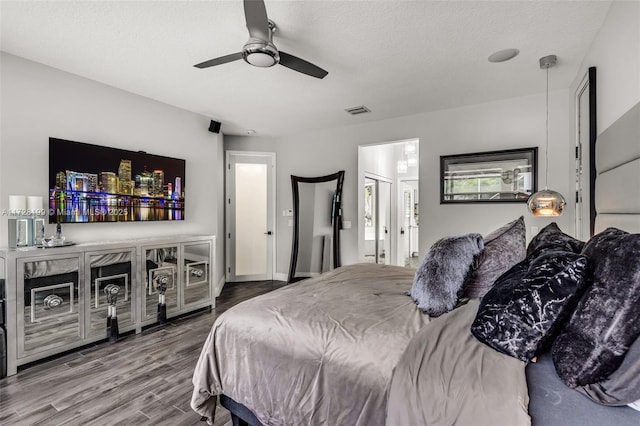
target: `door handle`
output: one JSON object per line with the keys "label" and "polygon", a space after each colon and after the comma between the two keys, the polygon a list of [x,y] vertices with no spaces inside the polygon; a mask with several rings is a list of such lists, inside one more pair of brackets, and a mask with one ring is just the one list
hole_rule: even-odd
{"label": "door handle", "polygon": [[268,231],[263,234],[267,235],[272,235],[272,231]]}
{"label": "door handle", "polygon": [[404,228],[401,228],[400,233],[402,235],[406,234],[405,233]]}

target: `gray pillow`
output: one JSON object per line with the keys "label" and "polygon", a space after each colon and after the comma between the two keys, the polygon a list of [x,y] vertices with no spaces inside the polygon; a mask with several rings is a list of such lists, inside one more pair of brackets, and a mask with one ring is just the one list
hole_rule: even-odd
{"label": "gray pillow", "polygon": [[484,246],[482,236],[476,233],[439,239],[429,250],[416,272],[410,295],[421,310],[431,316],[436,317],[452,310],[458,302],[458,298],[461,293],[475,257],[481,252]]}
{"label": "gray pillow", "polygon": [[484,243],[485,247],[483,251],[477,258],[473,267],[469,281],[465,288],[464,295],[468,297],[483,297],[493,286],[497,278],[510,269],[525,258],[526,252],[526,230],[523,216],[503,226],[484,237]]}

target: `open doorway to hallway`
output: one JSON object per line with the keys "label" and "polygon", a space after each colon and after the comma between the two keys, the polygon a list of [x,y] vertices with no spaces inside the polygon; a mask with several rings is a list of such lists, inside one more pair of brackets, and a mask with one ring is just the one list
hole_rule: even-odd
{"label": "open doorway to hallway", "polygon": [[358,180],[359,184],[358,199],[358,212],[360,219],[358,223],[359,247],[360,260],[364,262],[416,267],[418,263],[419,217],[419,202],[418,198],[419,188],[418,174],[419,170],[419,139],[407,140],[360,146],[358,154]]}

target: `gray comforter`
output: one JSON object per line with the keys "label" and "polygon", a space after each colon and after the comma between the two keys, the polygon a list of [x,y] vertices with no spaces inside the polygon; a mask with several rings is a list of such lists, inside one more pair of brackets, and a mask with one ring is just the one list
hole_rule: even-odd
{"label": "gray comforter", "polygon": [[[430,318],[420,312],[405,292],[411,288],[414,270],[399,267],[367,264],[346,266],[316,278],[301,282],[244,302],[228,310],[216,320],[204,346],[193,376],[194,387],[191,407],[211,422],[215,413],[216,395],[224,394],[249,408],[264,425],[385,425],[392,375],[402,356],[409,367],[425,356],[435,372],[444,364],[450,370],[456,362],[469,362],[473,355],[461,356],[472,345],[471,353],[483,358],[473,368],[488,369],[483,376],[517,376],[503,386],[499,386],[490,400],[512,401],[517,393],[516,418],[529,422],[526,413],[526,384],[524,380],[524,363],[512,360],[507,369],[498,362],[485,362],[486,357],[509,358],[490,349],[482,350],[469,331],[470,319],[463,333],[465,343],[458,343],[459,333],[437,332],[436,337],[428,334]],[[430,405],[449,417],[458,409],[469,419],[474,409],[469,398],[454,406],[447,402],[458,397],[450,389],[461,389],[460,383],[444,382],[431,397]],[[418,349],[421,344],[409,345],[419,337],[445,348],[436,357],[414,352],[414,357],[403,355],[408,346]],[[395,415],[406,406],[404,397],[390,399],[398,403],[388,410]],[[445,374],[442,380],[459,379],[457,375]],[[410,367],[408,372],[420,374],[427,369],[413,371]],[[483,405],[488,399],[478,398],[476,402]],[[448,339],[455,341],[453,346],[445,345]],[[484,384],[477,382],[474,386],[482,388]],[[409,388],[398,392],[414,392]],[[437,319],[445,320],[451,313]]]}
{"label": "gray comforter", "polygon": [[531,423],[528,411],[529,398],[525,376],[525,363],[496,351],[476,339],[469,331],[478,309],[479,299],[473,299],[465,305],[436,319],[417,333],[407,347],[394,372],[388,404],[387,425],[443,425],[498,425],[525,426]]}

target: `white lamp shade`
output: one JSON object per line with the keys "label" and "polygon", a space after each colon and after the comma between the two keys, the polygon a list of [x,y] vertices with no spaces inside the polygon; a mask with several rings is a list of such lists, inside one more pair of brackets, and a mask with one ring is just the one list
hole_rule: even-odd
{"label": "white lamp shade", "polygon": [[27,199],[27,210],[28,210],[33,214],[42,210],[43,206],[43,197],[41,196],[28,196]]}
{"label": "white lamp shade", "polygon": [[22,195],[9,195],[9,209],[12,215],[19,215],[23,213],[27,209],[27,205],[26,196]]}
{"label": "white lamp shade", "polygon": [[527,203],[530,212],[535,216],[544,216],[548,217],[553,216],[559,216],[562,214],[566,204],[564,197],[559,193],[553,190],[545,189],[546,190],[538,191],[530,196]]}

